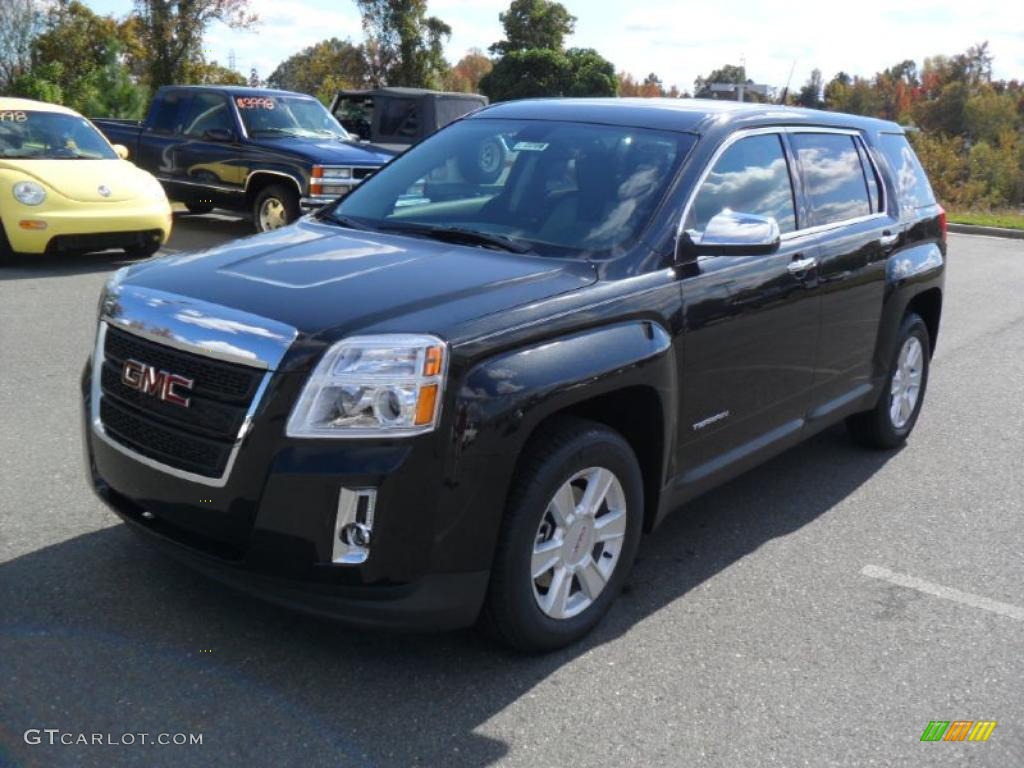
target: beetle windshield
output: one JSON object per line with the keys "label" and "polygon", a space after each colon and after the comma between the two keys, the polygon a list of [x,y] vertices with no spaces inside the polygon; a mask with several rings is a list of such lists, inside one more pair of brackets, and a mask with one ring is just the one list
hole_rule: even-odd
{"label": "beetle windshield", "polygon": [[0,158],[35,159],[117,159],[117,155],[109,144],[87,119],[76,115],[55,112],[22,110],[0,110]]}
{"label": "beetle windshield", "polygon": [[695,137],[689,134],[641,128],[568,122],[475,118],[455,123],[402,155],[356,189],[324,216],[366,227],[430,237],[430,230],[447,237],[452,231],[481,233],[545,255],[606,257],[629,247],[643,231]]}
{"label": "beetle windshield", "polygon": [[317,99],[274,95],[261,96],[235,96],[235,102],[249,136],[267,137],[277,135],[310,138],[335,138],[346,139],[350,136]]}

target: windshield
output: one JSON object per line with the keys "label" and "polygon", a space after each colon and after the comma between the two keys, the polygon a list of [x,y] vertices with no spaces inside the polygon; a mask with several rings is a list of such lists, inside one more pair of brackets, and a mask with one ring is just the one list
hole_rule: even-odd
{"label": "windshield", "polygon": [[315,98],[276,96],[235,97],[235,102],[247,132],[251,136],[266,136],[281,135],[311,138],[332,138],[348,139],[349,135],[333,116]]}
{"label": "windshield", "polygon": [[75,115],[43,111],[13,110],[0,110],[0,158],[42,159],[117,159],[117,155],[105,139],[85,118]]}
{"label": "windshield", "polygon": [[567,122],[476,118],[456,123],[401,156],[343,199],[326,217],[351,225],[421,234],[455,229],[494,236],[545,255],[605,258],[629,247],[645,228],[681,161],[695,140],[692,135],[659,130]]}

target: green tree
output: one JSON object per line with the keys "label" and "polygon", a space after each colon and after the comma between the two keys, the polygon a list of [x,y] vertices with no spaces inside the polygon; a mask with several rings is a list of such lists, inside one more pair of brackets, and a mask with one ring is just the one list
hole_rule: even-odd
{"label": "green tree", "polygon": [[489,47],[492,54],[504,55],[514,51],[537,49],[562,50],[565,37],[573,33],[576,20],[561,3],[544,0],[513,0],[508,10],[499,14],[499,19],[505,29],[506,39],[495,43]]}
{"label": "green tree", "polygon": [[185,81],[192,84],[209,85],[248,85],[248,80],[241,72],[219,64],[216,60],[210,61],[201,60],[197,61],[193,60],[188,63],[183,72],[183,77]]}
{"label": "green tree", "polygon": [[718,69],[713,70],[707,77],[697,77],[694,82],[694,92],[699,97],[705,97],[713,94],[708,87],[713,83],[724,83],[741,84],[751,82],[747,77],[745,67],[741,65],[726,65]]}
{"label": "green tree", "polygon": [[312,94],[327,105],[339,90],[365,87],[368,83],[368,74],[363,48],[347,40],[332,38],[317,43],[288,58],[277,66],[267,79],[267,84],[272,87]]}
{"label": "green tree", "polygon": [[27,73],[31,65],[32,42],[36,34],[40,16],[33,0],[1,0],[0,5],[0,93],[10,90],[15,80]]}
{"label": "green tree", "polygon": [[38,34],[33,41],[31,52],[32,70],[14,82],[12,90],[24,96],[58,101],[89,116],[137,117],[142,111],[144,97],[124,63],[122,53],[121,26],[112,16],[98,16],[79,0],[61,0],[49,8]]}
{"label": "green tree", "polygon": [[138,38],[146,53],[146,65],[148,84],[153,89],[163,85],[195,81],[189,78],[204,76],[202,43],[205,32],[211,23],[219,21],[232,28],[249,28],[259,20],[249,9],[249,0],[135,0]]}
{"label": "green tree", "polygon": [[493,101],[500,101],[523,98],[559,96],[614,96],[618,87],[613,64],[602,57],[592,49],[571,49],[565,52],[549,49],[532,49],[512,52],[498,60],[492,71],[480,80],[480,90]]}
{"label": "green tree", "polygon": [[427,15],[427,0],[357,0],[366,37],[365,53],[370,81],[376,85],[385,85],[436,88],[441,87],[448,69],[443,53],[444,42],[451,36],[451,28],[439,18]]}
{"label": "green tree", "polygon": [[797,105],[808,108],[819,109],[824,106],[823,96],[824,86],[822,74],[820,69],[813,69],[809,78],[796,97],[795,102]]}
{"label": "green tree", "polygon": [[1018,101],[1011,93],[999,93],[989,84],[985,84],[973,95],[969,97],[964,105],[964,120],[966,133],[973,140],[996,144],[1003,133],[1019,130],[1022,123],[1022,116],[1018,109]]}

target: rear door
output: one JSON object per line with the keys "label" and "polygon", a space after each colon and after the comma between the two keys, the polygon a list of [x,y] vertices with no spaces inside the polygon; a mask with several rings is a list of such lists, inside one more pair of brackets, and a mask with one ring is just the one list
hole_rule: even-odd
{"label": "rear door", "polygon": [[871,391],[874,355],[884,298],[886,260],[898,241],[898,222],[885,213],[884,189],[859,133],[850,131],[799,128],[787,133],[799,173],[806,224],[797,237],[815,247],[817,263],[816,293],[821,296],[821,326],[815,357],[815,375],[810,414],[811,419],[824,417],[854,404]]}
{"label": "rear door", "polygon": [[715,155],[686,211],[684,229],[701,233],[711,218],[724,210],[774,217],[783,236],[779,250],[768,255],[700,257],[694,274],[681,281],[685,316],[685,344],[680,407],[680,441],[684,485],[702,483],[743,468],[745,462],[773,445],[782,445],[799,437],[814,375],[814,361],[817,345],[820,297],[814,290],[814,245],[793,236],[800,224],[794,191],[792,157],[788,154],[781,130],[761,129],[734,135]]}

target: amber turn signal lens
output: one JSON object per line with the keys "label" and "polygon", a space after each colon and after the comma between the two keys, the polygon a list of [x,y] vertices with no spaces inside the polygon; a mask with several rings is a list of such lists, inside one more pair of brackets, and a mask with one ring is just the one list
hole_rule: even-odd
{"label": "amber turn signal lens", "polygon": [[20,228],[28,230],[44,230],[48,227],[46,221],[34,220],[21,220],[19,223]]}
{"label": "amber turn signal lens", "polygon": [[426,351],[423,374],[425,376],[438,376],[441,372],[443,357],[443,349],[439,346],[428,347]]}
{"label": "amber turn signal lens", "polygon": [[421,386],[419,393],[416,409],[415,422],[416,426],[431,424],[434,418],[438,388],[436,384]]}

